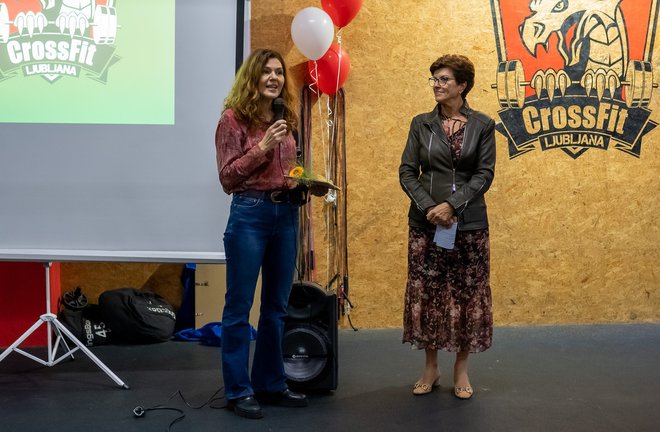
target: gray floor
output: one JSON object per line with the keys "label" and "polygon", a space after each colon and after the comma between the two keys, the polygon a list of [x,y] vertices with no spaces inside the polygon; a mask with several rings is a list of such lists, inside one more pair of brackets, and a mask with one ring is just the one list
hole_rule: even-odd
{"label": "gray floor", "polygon": [[660,324],[541,327],[499,327],[495,329],[494,345],[489,351],[470,357],[471,381],[477,392],[471,401],[460,401],[453,397],[451,391],[452,354],[440,353],[440,361],[444,374],[441,388],[428,395],[416,397],[411,394],[411,385],[417,378],[423,364],[423,354],[400,343],[401,330],[340,331],[339,388],[330,395],[311,394],[309,408],[265,407],[263,420],[242,419],[223,409],[212,409],[225,401],[218,400],[200,409],[188,408],[177,395],[168,403],[169,396],[180,390],[192,406],[203,405],[221,386],[218,349],[189,342],[174,342],[145,346],[106,346],[93,348],[94,353],[132,389],[122,390],[83,355],[52,367],[44,367],[16,353],[10,354],[0,365],[0,432],[36,431],[166,431],[169,423],[180,414],[173,411],[150,411],[142,418],[133,417],[132,411],[135,406],[151,407],[159,404],[182,409],[186,417],[172,427],[173,431],[496,431],[660,431]]}

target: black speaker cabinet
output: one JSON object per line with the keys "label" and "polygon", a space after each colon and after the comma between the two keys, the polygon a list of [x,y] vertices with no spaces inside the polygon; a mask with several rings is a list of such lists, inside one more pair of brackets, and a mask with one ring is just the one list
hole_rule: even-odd
{"label": "black speaker cabinet", "polygon": [[336,294],[329,293],[324,290],[316,283],[304,281],[300,281],[293,284],[288,306],[288,315],[286,323],[283,343],[284,363],[284,368],[287,375],[289,387],[296,390],[313,390],[328,391],[337,389],[338,377],[338,331],[337,320],[338,314]]}

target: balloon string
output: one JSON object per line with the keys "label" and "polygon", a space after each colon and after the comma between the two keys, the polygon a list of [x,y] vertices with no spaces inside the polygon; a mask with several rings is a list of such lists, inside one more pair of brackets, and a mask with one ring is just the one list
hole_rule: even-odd
{"label": "balloon string", "polygon": [[[328,136],[330,144],[328,145],[333,145],[335,140],[335,135],[334,137],[335,129],[333,126],[336,119],[337,92],[339,91],[339,85],[341,69],[342,59],[342,34],[343,29],[339,29],[336,35],[339,50],[338,51],[338,65],[337,72],[335,94],[334,101],[334,105],[335,111],[330,106],[330,101],[328,100],[327,108],[328,118],[327,125],[328,123]],[[329,178],[329,174],[327,174],[325,178]]]}
{"label": "balloon string", "polygon": [[310,72],[311,78],[312,76],[312,81],[308,86],[309,90],[318,97],[320,97],[318,90],[317,92],[318,86],[318,69],[316,60],[314,60],[314,69]]}
{"label": "balloon string", "polygon": [[[321,99],[322,95],[318,86],[318,65],[316,60],[314,60],[314,69],[311,75],[312,75],[313,83],[309,87],[312,92],[317,95],[317,103],[319,116],[319,120],[320,124],[323,124],[323,116],[321,106]],[[324,172],[327,173],[327,169],[328,163],[326,147],[325,142],[325,130],[321,129],[322,152],[324,159]],[[313,85],[316,84],[317,90],[314,90]],[[327,175],[326,173],[326,178],[328,178]]]}
{"label": "balloon string", "polygon": [[338,64],[336,81],[336,85],[335,94],[338,92],[339,88],[340,73],[341,69],[342,59],[342,46],[341,33],[343,29],[340,29],[336,34],[339,51],[338,54]]}
{"label": "balloon string", "polygon": [[328,180],[332,180],[330,177],[330,171],[331,149],[334,144],[334,125],[335,115],[330,105],[330,97],[328,97],[326,103],[326,112],[327,116],[326,125],[329,145],[328,143],[327,162],[325,169],[325,175]]}

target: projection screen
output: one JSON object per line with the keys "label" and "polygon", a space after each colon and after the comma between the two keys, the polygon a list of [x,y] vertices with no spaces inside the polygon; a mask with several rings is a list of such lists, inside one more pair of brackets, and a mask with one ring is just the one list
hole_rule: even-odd
{"label": "projection screen", "polygon": [[0,231],[0,260],[216,262],[224,260],[222,237],[231,202],[219,185],[215,160],[214,133],[223,102],[233,81],[237,63],[242,59],[245,0],[0,0]]}

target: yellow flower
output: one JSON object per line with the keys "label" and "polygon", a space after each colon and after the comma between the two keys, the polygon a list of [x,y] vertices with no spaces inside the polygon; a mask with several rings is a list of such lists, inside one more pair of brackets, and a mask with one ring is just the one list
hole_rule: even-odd
{"label": "yellow flower", "polygon": [[297,166],[292,169],[291,170],[289,174],[290,177],[303,177],[304,172],[304,168],[300,166]]}

